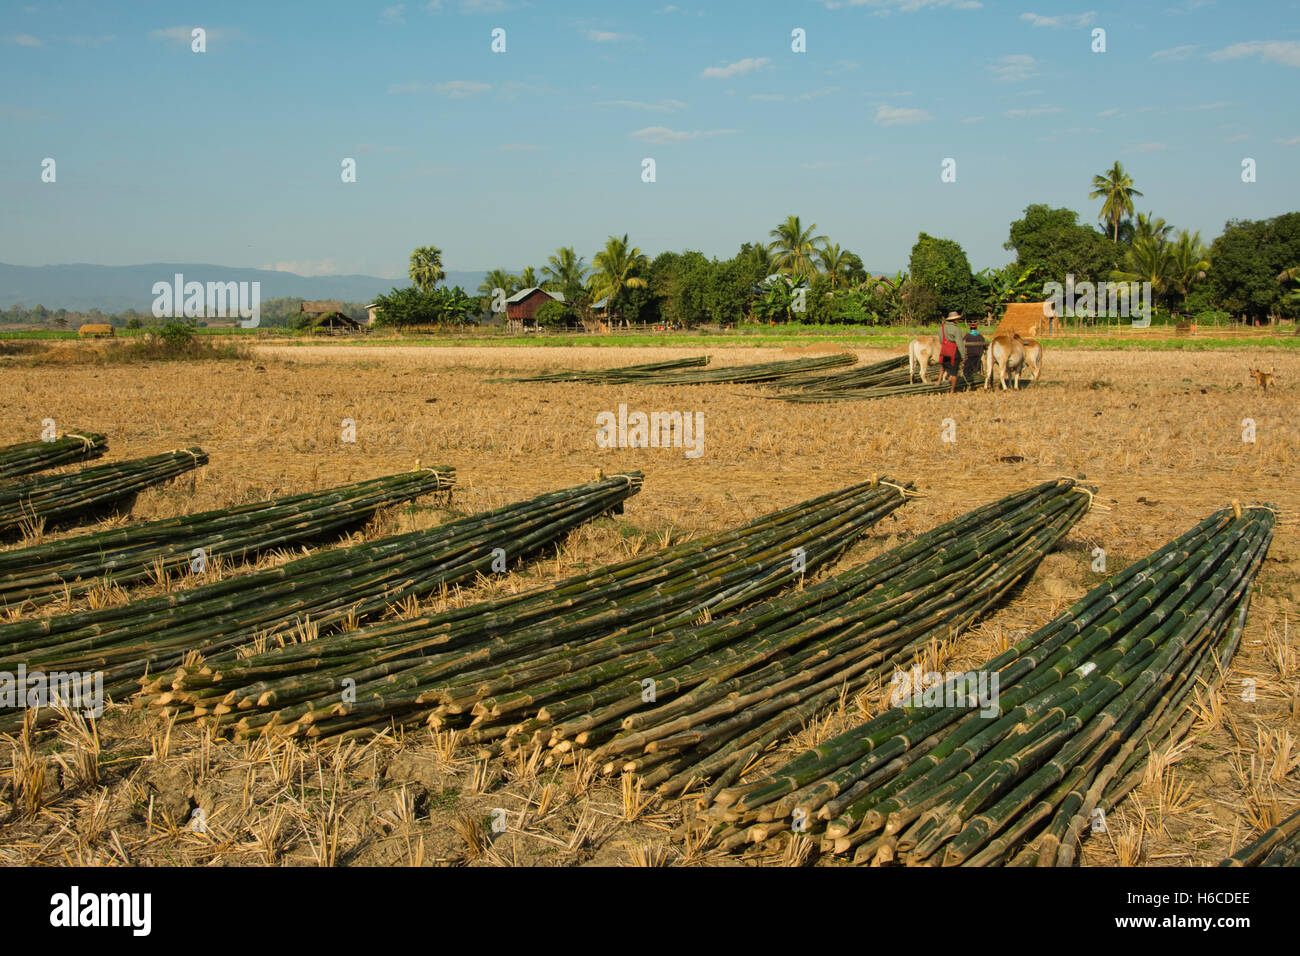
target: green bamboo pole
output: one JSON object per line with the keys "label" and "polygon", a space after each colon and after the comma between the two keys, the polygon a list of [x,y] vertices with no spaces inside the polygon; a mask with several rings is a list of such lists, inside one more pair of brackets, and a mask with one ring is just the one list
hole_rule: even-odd
{"label": "green bamboo pole", "polygon": [[443,466],[359,482],[328,489],[75,536],[33,546],[0,551],[0,606],[45,603],[67,594],[81,594],[106,580],[124,587],[163,572],[189,570],[193,548],[202,548],[206,564],[220,559],[241,562],[274,549],[314,542],[356,526],[384,507],[451,488],[454,483],[454,468]]}
{"label": "green bamboo pole", "polygon": [[72,473],[28,478],[0,486],[0,534],[9,534],[38,522],[67,522],[126,499],[146,488],[163,482],[207,463],[207,455],[198,447],[136,459],[89,467]]}
{"label": "green bamboo pole", "polygon": [[62,436],[50,441],[33,441],[0,447],[0,482],[18,477],[72,463],[85,461],[101,456],[107,449],[107,439],[103,434],[95,433],[65,432]]}

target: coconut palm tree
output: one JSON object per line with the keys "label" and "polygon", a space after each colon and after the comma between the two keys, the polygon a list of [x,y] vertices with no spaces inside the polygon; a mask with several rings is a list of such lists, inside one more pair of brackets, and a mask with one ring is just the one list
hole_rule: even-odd
{"label": "coconut palm tree", "polygon": [[491,299],[496,296],[496,290],[500,289],[507,297],[521,288],[518,277],[511,274],[506,270],[499,268],[488,271],[477,291],[482,298]]}
{"label": "coconut palm tree", "polygon": [[1142,193],[1133,188],[1133,181],[1117,160],[1110,170],[1094,176],[1093,183],[1093,190],[1089,195],[1090,199],[1104,198],[1104,202],[1099,216],[1100,220],[1111,223],[1113,227],[1113,242],[1118,243],[1119,226],[1120,220],[1133,214],[1133,197],[1141,197]]}
{"label": "coconut palm tree", "polygon": [[584,264],[584,258],[576,255],[574,247],[562,247],[549,257],[548,262],[541,270],[548,278],[548,284],[569,296],[571,291],[582,286],[588,269]]}
{"label": "coconut palm tree", "polygon": [[431,245],[416,248],[412,253],[410,259],[409,276],[413,284],[424,292],[430,292],[445,276],[441,259],[442,251],[436,247]]}
{"label": "coconut palm tree", "polygon": [[1134,232],[1134,240],[1141,239],[1156,239],[1162,241],[1167,241],[1174,228],[1161,217],[1156,217],[1153,213],[1139,214],[1137,216],[1137,222]]}
{"label": "coconut palm tree", "polygon": [[790,215],[786,220],[770,233],[774,240],[770,247],[775,256],[776,263],[780,270],[798,276],[811,276],[816,270],[814,259],[816,252],[816,244],[828,242],[826,236],[814,235],[817,225],[813,223],[805,229],[797,215]]}
{"label": "coconut palm tree", "polygon": [[830,276],[832,288],[838,287],[843,281],[847,285],[852,253],[841,249],[839,244],[826,243],[823,247],[816,250],[816,261],[822,271]]}
{"label": "coconut palm tree", "polygon": [[1185,230],[1180,230],[1171,245],[1168,283],[1172,291],[1178,294],[1180,302],[1185,305],[1193,284],[1204,279],[1211,265],[1207,257],[1208,249],[1202,242],[1198,231],[1190,234]]}
{"label": "coconut palm tree", "polygon": [[521,284],[521,288],[531,288],[536,287],[540,284],[538,280],[536,270],[531,265],[521,271],[519,278]]}
{"label": "coconut palm tree", "polygon": [[1124,282],[1150,282],[1153,298],[1158,298],[1169,290],[1171,277],[1174,271],[1172,246],[1162,234],[1137,235],[1126,252],[1123,268],[1112,272],[1112,278]]}
{"label": "coconut palm tree", "polygon": [[754,243],[743,243],[737,258],[747,258],[756,264],[762,272],[763,278],[777,272],[777,264],[770,246],[767,242],[756,242]]}
{"label": "coconut palm tree", "polygon": [[620,302],[626,290],[647,287],[647,281],[642,274],[649,269],[649,260],[638,248],[629,246],[628,234],[620,238],[613,236],[609,237],[604,248],[593,257],[593,269],[590,277],[591,295],[594,300],[608,298],[607,309],[610,315],[617,315]]}

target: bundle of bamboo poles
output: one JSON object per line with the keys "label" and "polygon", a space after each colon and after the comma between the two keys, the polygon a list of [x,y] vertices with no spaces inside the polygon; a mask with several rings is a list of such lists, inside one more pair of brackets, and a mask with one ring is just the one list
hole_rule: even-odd
{"label": "bundle of bamboo poles", "polygon": [[[635,771],[664,796],[675,796],[710,779],[717,790],[731,782],[747,763],[849,695],[874,685],[893,663],[908,659],[929,641],[966,627],[1024,579],[1088,509],[1091,496],[1064,478],[1014,494],[959,517],[852,570],[726,619],[662,636],[663,645],[616,663],[573,674],[549,686],[479,697],[473,708],[488,723],[517,713],[523,703],[537,709],[533,717],[510,729],[519,741],[530,730],[560,755],[589,746],[606,773]],[[659,701],[648,707],[638,692],[644,679],[652,679]],[[448,694],[444,707],[458,702]]]}
{"label": "bundle of bamboo poles", "polygon": [[1257,839],[1218,865],[1225,867],[1263,866],[1300,866],[1300,810],[1276,825],[1270,828]]}
{"label": "bundle of bamboo poles", "polygon": [[453,467],[443,466],[372,479],[328,489],[70,537],[30,547],[0,551],[0,607],[45,603],[63,596],[84,593],[105,580],[124,586],[194,566],[194,549],[200,549],[203,567],[220,559],[239,563],[271,550],[316,541],[355,527],[382,508],[451,488],[455,480]]}
{"label": "bundle of bamboo poles", "polygon": [[[141,701],[189,716],[211,716],[240,736],[271,732],[288,735],[356,734],[426,720],[449,688],[501,679],[536,680],[663,644],[662,635],[702,618],[717,618],[773,594],[835,560],[870,527],[904,503],[909,488],[883,479],[873,479],[755,519],[742,527],[708,535],[583,574],[537,590],[406,621],[393,621],[237,660],[226,652],[147,683]],[[491,747],[501,735],[470,733],[481,746]],[[341,693],[351,686],[350,701]]]}
{"label": "bundle of bamboo poles", "polygon": [[618,508],[641,488],[641,474],[632,472],[549,493],[432,528],[313,554],[270,569],[118,606],[0,625],[0,671],[13,672],[21,662],[29,672],[54,670],[101,671],[105,693],[114,696],[138,688],[141,676],[175,666],[189,653],[211,654],[254,642],[261,644],[290,639],[293,628],[325,632],[372,616],[455,583],[531,556],[587,521]]}
{"label": "bundle of bamboo poles", "polygon": [[803,824],[808,833],[820,832],[823,851],[854,852],[855,862],[960,865],[1069,865],[1084,831],[1142,780],[1149,750],[1181,739],[1195,715],[1188,696],[1196,689],[1217,686],[1229,664],[1244,625],[1252,583],[1268,548],[1275,519],[1271,507],[1231,508],[1216,514],[1090,592],[1069,610],[978,669],[997,693],[992,712],[969,701],[968,678],[953,678],[939,690],[946,706],[896,706],[865,724],[806,751],[766,777],[719,791],[705,814],[721,844],[733,849]]}
{"label": "bundle of bamboo poles", "polygon": [[628,379],[633,384],[668,385],[767,383],[804,375],[810,372],[856,364],[856,356],[850,353],[839,353],[796,359],[736,366],[643,373]]}
{"label": "bundle of bamboo poles", "polygon": [[811,392],[826,392],[882,385],[906,384],[909,378],[907,357],[903,356],[888,359],[875,363],[848,369],[827,375],[811,375],[786,379],[776,384],[776,389]]}
{"label": "bundle of bamboo poles", "polygon": [[848,352],[789,360],[727,367],[699,368],[707,363],[707,357],[679,360],[657,364],[663,366],[657,369],[652,366],[635,366],[615,369],[563,372],[530,378],[497,380],[517,382],[551,382],[568,381],[603,384],[689,385],[710,384],[765,383],[806,375],[810,372],[854,364],[857,358]]}
{"label": "bundle of bamboo poles", "polygon": [[[951,381],[940,385],[937,381],[924,382],[918,377],[912,382],[906,355],[859,368],[850,369],[830,376],[808,377],[777,383],[778,388],[791,388],[790,393],[775,396],[785,401],[803,403],[864,400],[903,395],[942,394],[953,390]],[[981,383],[958,378],[956,385],[957,392],[972,389]]]}
{"label": "bundle of bamboo poles", "polygon": [[697,356],[609,369],[581,370],[563,370],[526,377],[495,379],[488,381],[504,383],[538,383],[581,382],[601,384],[620,384],[634,380],[641,375],[679,369],[702,367],[708,364],[709,356]]}
{"label": "bundle of bamboo poles", "polygon": [[5,480],[75,462],[90,460],[103,454],[107,448],[107,440],[104,435],[96,433],[81,434],[65,432],[63,436],[51,441],[32,441],[0,447],[0,480]]}
{"label": "bundle of bamboo poles", "polygon": [[123,500],[150,486],[163,482],[207,463],[208,457],[200,448],[194,447],[152,456],[90,467],[71,473],[31,478],[0,486],[0,533],[8,533],[46,521],[63,521],[92,512]]}

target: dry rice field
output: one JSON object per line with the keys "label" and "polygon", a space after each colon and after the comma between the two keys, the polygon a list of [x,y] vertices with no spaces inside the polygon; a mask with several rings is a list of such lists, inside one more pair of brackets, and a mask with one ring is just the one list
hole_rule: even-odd
{"label": "dry rice field", "polygon": [[[620,470],[641,469],[646,486],[619,517],[594,523],[571,536],[559,553],[505,579],[444,595],[425,609],[542,583],[706,529],[722,528],[874,474],[912,480],[924,495],[875,528],[840,568],[1003,494],[1058,475],[1076,476],[1097,489],[1094,507],[1013,601],[979,626],[930,652],[935,668],[975,666],[1018,630],[1035,628],[1096,585],[1092,549],[1104,547],[1111,571],[1145,554],[1232,500],[1273,503],[1283,512],[1239,652],[1223,690],[1200,698],[1200,718],[1190,738],[1151,760],[1147,781],[1112,813],[1109,832],[1086,840],[1083,865],[1210,865],[1300,805],[1300,652],[1293,632],[1300,606],[1300,497],[1294,476],[1300,448],[1294,405],[1300,394],[1300,354],[1247,349],[1212,352],[1051,351],[1040,384],[1019,393],[984,392],[812,405],[776,402],[764,386],[614,386],[488,383],[495,376],[554,368],[608,367],[699,354],[700,349],[349,347],[261,347],[249,359],[124,365],[0,358],[0,444],[32,439],[44,419],[109,435],[110,462],[198,443],[212,456],[208,467],[136,499],[132,520],[225,506],[401,470],[420,462],[456,466],[455,511],[474,511]],[[15,864],[560,865],[803,864],[808,849],[793,842],[749,856],[725,856],[680,831],[681,808],[643,795],[633,781],[601,778],[591,767],[547,768],[534,759],[477,761],[444,736],[421,731],[344,745],[213,741],[202,728],[115,706],[90,734],[67,724],[55,740],[0,739],[3,773],[45,773],[43,807],[32,817],[13,805],[8,782],[0,782],[0,862]],[[630,410],[703,412],[705,449],[698,459],[669,448],[602,449],[595,446],[596,416],[624,402]],[[882,706],[878,692],[854,698],[788,743],[787,751],[838,732]],[[776,360],[810,350],[716,349],[716,365]],[[375,522],[369,535],[439,521],[445,514],[424,508]],[[1262,395],[1247,376],[1258,363],[1276,368],[1278,386]],[[508,830],[490,839],[481,822],[497,808],[506,809]],[[196,807],[205,811],[206,833],[185,825]],[[343,420],[355,421],[356,442],[341,441]],[[1243,680],[1256,681],[1255,700],[1243,700]],[[1255,441],[1242,441],[1247,418],[1254,423]],[[888,357],[863,349],[863,362]]]}

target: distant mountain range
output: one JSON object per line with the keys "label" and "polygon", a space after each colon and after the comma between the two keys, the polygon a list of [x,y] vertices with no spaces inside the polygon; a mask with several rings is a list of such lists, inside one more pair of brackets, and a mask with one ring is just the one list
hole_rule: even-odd
{"label": "distant mountain range", "polygon": [[[155,282],[173,282],[176,273],[181,273],[187,282],[259,281],[261,301],[284,297],[366,303],[396,287],[410,284],[405,278],[391,279],[360,275],[302,276],[288,272],[191,263],[161,263],[126,266],[107,266],[73,264],[32,267],[0,264],[0,309],[19,303],[29,308],[40,305],[52,310],[65,309],[85,312],[95,307],[108,314],[132,309],[149,312],[154,299],[152,289]],[[445,281],[448,286],[459,285],[472,295],[484,279],[486,272],[450,271]]]}

